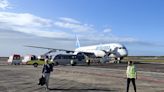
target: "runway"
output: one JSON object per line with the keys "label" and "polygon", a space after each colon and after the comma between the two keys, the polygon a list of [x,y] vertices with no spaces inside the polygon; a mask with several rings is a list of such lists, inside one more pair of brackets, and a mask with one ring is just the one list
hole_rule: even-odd
{"label": "runway", "polygon": [[[99,65],[85,66],[55,66],[54,68],[54,72],[52,72],[50,80],[50,90],[47,92],[100,92],[125,92],[126,88],[126,76],[125,72],[126,68],[126,64],[120,64],[114,65],[116,64],[113,64],[109,65],[105,65],[97,66]],[[13,65],[1,65],[0,68],[0,78],[1,76],[0,83],[0,92],[45,92],[45,88],[41,86],[37,85],[38,80],[41,75],[41,72],[42,66],[37,67],[39,68],[34,68],[33,66],[27,65],[23,65],[17,66]],[[151,71],[139,69],[138,72],[138,79],[136,80],[137,88],[138,92],[164,92],[163,84],[164,84],[163,78],[164,74],[163,72],[159,72],[155,71],[152,69],[154,71]],[[133,87],[131,84],[130,88],[130,92],[133,92]],[[137,65],[138,69],[139,68],[141,66]],[[154,65],[152,65],[156,67],[158,66]],[[163,68],[160,69],[163,70]]]}

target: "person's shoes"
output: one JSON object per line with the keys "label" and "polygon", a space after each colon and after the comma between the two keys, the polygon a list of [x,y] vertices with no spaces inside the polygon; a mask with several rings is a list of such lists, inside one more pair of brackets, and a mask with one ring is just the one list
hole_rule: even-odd
{"label": "person's shoes", "polygon": [[45,88],[47,92],[48,90],[50,89],[46,87],[47,88]]}

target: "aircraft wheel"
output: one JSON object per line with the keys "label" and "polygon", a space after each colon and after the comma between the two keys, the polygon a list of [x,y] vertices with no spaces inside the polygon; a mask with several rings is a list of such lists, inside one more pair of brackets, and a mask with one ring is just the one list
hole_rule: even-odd
{"label": "aircraft wheel", "polygon": [[57,62],[55,62],[55,65],[59,65],[59,63]]}
{"label": "aircraft wheel", "polygon": [[51,62],[52,66],[53,66],[56,64],[52,63]]}
{"label": "aircraft wheel", "polygon": [[75,62],[70,65],[74,66],[76,65],[76,62]]}
{"label": "aircraft wheel", "polygon": [[90,63],[90,60],[88,60],[87,64],[89,67]]}

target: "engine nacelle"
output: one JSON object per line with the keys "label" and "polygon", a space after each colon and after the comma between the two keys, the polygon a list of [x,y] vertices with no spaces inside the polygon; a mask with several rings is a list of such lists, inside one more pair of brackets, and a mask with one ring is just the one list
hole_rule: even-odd
{"label": "engine nacelle", "polygon": [[94,53],[96,57],[104,57],[106,54],[104,51],[96,50],[92,52]]}

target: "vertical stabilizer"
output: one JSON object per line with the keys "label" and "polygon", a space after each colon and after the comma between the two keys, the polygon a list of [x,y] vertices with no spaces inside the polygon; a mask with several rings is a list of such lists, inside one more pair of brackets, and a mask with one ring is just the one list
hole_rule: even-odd
{"label": "vertical stabilizer", "polygon": [[78,38],[76,34],[76,48],[79,48],[80,47],[80,43]]}

